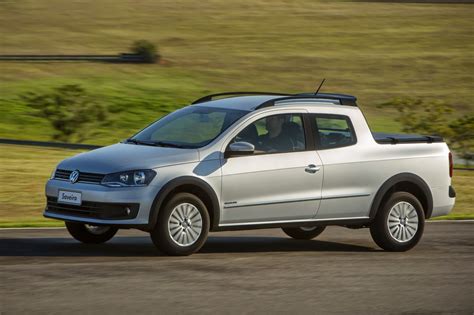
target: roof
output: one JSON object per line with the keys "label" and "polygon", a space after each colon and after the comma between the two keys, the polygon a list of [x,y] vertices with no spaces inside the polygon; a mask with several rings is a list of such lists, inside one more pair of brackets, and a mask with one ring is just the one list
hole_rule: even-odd
{"label": "roof", "polygon": [[259,95],[257,96],[243,96],[228,98],[209,101],[195,104],[198,105],[202,105],[208,107],[226,108],[240,110],[251,111],[255,110],[256,107],[262,103],[272,100],[279,97],[272,95]]}
{"label": "roof", "polygon": [[[314,93],[288,94],[276,93],[270,94],[255,92],[231,92],[227,93],[222,93],[205,96],[192,103],[196,105],[204,105],[208,107],[225,108],[248,111],[253,111],[258,109],[275,105],[279,103],[298,103],[305,102],[326,104],[341,105],[357,106],[355,97],[351,95],[328,93],[319,93],[315,96]],[[212,97],[217,96],[225,96],[229,95],[230,97],[212,100]],[[246,95],[244,96],[237,96],[239,95]]]}

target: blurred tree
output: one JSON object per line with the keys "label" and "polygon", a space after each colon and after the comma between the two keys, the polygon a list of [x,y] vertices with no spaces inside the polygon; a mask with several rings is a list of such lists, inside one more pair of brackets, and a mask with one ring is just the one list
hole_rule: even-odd
{"label": "blurred tree", "polygon": [[450,127],[454,134],[451,137],[451,141],[453,148],[468,163],[474,159],[474,114],[471,114],[460,118],[451,123]]}
{"label": "blurred tree", "polygon": [[387,107],[396,109],[398,113],[396,120],[402,124],[402,131],[410,133],[418,133],[428,135],[439,135],[443,137],[454,151],[467,161],[473,159],[474,145],[474,115],[470,114],[457,119],[451,117],[454,110],[452,106],[444,102],[438,100],[432,101],[409,97],[399,97],[378,105],[379,108]]}
{"label": "blurred tree", "polygon": [[104,123],[106,120],[106,109],[101,105],[96,103],[86,92],[80,85],[64,85],[53,90],[53,92],[41,94],[32,92],[24,94],[21,97],[29,107],[33,108],[38,115],[49,121],[54,130],[53,139],[55,140],[68,142],[74,137],[79,142],[92,135],[91,128],[86,128],[92,123],[97,122]]}
{"label": "blurred tree", "polygon": [[447,104],[439,101],[428,101],[416,98],[408,97],[401,97],[399,98],[395,98],[385,103],[379,105],[378,107],[388,107],[396,109],[399,115],[396,119],[398,121],[402,124],[402,131],[410,133],[421,133],[431,135],[441,135],[445,137],[451,136],[452,131],[449,125],[450,118],[453,108]]}
{"label": "blurred tree", "polygon": [[156,46],[152,43],[146,40],[137,40],[132,44],[131,49],[132,53],[137,54],[143,56],[145,62],[148,63],[155,63],[159,61],[161,57],[158,52]]}

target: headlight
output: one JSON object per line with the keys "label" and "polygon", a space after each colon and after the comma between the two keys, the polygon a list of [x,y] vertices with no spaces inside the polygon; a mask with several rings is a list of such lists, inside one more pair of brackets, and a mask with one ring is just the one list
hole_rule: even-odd
{"label": "headlight", "polygon": [[58,167],[55,167],[52,172],[50,176],[50,179],[54,179],[57,168]]}
{"label": "headlight", "polygon": [[145,186],[149,184],[156,175],[156,172],[152,170],[136,170],[134,171],[128,171],[110,174],[106,175],[103,179],[101,183],[106,186],[113,187],[118,187],[141,186]]}

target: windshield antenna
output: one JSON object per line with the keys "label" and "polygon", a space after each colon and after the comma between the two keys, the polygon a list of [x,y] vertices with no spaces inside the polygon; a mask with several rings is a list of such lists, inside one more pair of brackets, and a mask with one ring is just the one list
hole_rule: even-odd
{"label": "windshield antenna", "polygon": [[315,95],[319,94],[318,93],[325,81],[325,79],[324,77],[320,84],[318,88],[314,94]]}

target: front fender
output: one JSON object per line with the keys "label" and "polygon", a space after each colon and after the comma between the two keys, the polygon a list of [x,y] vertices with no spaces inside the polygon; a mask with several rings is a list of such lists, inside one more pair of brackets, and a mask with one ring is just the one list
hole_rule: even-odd
{"label": "front fender", "polygon": [[183,185],[191,185],[196,187],[205,192],[209,198],[213,209],[208,209],[211,210],[209,214],[211,216],[212,222],[211,230],[214,230],[218,227],[220,218],[220,208],[218,198],[214,190],[208,183],[201,179],[195,177],[189,176],[183,176],[174,179],[165,184],[160,190],[157,194],[155,198],[152,206],[150,210],[149,219],[149,230],[153,229],[156,225],[158,220],[159,212],[165,201],[172,191]]}

